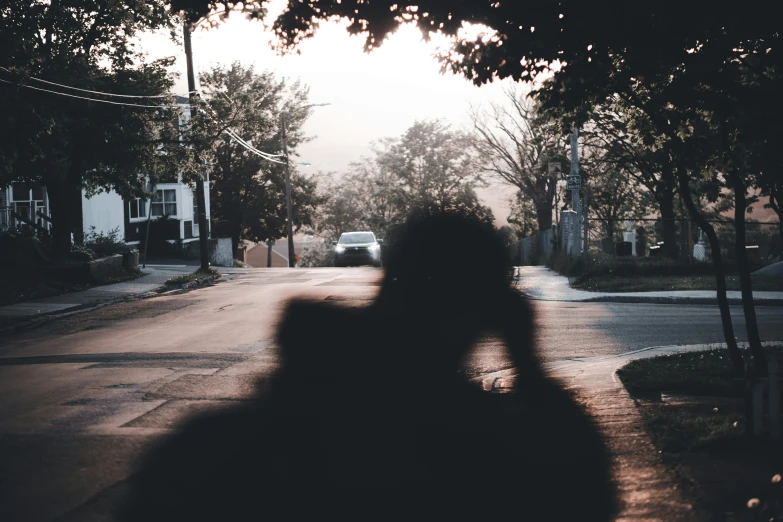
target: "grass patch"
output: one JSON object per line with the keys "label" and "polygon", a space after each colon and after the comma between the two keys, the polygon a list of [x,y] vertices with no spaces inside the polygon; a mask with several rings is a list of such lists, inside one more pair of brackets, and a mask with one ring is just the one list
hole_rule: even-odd
{"label": "grass patch", "polygon": [[711,406],[690,407],[659,404],[647,404],[642,410],[642,416],[649,430],[655,434],[656,444],[661,451],[680,453],[678,452],[704,450],[741,442],[745,430],[742,421],[742,412],[734,408]]}
{"label": "grass patch", "polygon": [[[698,507],[710,513],[709,520],[732,521],[754,521],[783,520],[783,482],[774,477],[783,472],[783,446],[763,440],[745,437],[744,402],[726,397],[743,397],[743,384],[735,380],[727,350],[719,349],[702,352],[693,352],[633,361],[617,372],[620,379],[637,402],[644,423],[663,459],[679,479],[684,490],[695,500]],[[661,391],[670,394],[666,401],[661,400]],[[770,349],[780,354],[783,346]]]}
{"label": "grass patch", "polygon": [[[589,274],[581,277],[570,286],[574,288],[588,291],[605,292],[631,292],[681,290],[716,290],[715,278],[712,274],[700,275],[684,275],[676,276],[666,275],[650,277],[628,276],[605,274]],[[758,291],[783,291],[783,276],[752,276],[752,287]],[[727,276],[726,281],[728,290],[741,290],[739,276]]]}
{"label": "grass patch", "polygon": [[632,395],[644,397],[659,395],[664,391],[695,395],[734,397],[742,397],[744,384],[737,380],[728,352],[725,348],[705,351],[675,354],[634,360],[616,372],[618,376]]}
{"label": "grass patch", "polygon": [[192,273],[188,274],[183,274],[169,279],[165,281],[165,285],[170,286],[181,286],[189,283],[196,282],[200,284],[204,282],[213,280],[221,276],[217,270],[211,269],[205,270],[199,269]]}

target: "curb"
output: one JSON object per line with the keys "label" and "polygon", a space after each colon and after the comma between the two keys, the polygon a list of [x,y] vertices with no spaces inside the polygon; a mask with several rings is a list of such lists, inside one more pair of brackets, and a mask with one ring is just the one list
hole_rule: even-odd
{"label": "curb", "polygon": [[[162,285],[146,292],[119,297],[99,302],[86,303],[48,313],[31,316],[21,319],[19,323],[0,329],[0,335],[18,333],[55,320],[82,313],[93,311],[114,304],[148,298],[183,294],[192,289],[204,286],[209,286],[220,280],[223,276],[222,275],[200,281],[192,281],[179,285]],[[168,291],[160,291],[172,286]]]}
{"label": "curb", "polygon": [[[654,357],[667,354],[709,350],[716,349],[727,349],[726,343],[696,343],[698,344],[652,346],[618,354],[580,358],[564,359],[542,363],[543,368],[548,375],[556,377],[558,372],[567,370],[576,367],[587,367],[609,362],[614,360],[626,358],[627,363],[639,358]],[[484,390],[489,391],[493,389],[495,382],[499,379],[514,377],[517,372],[516,368],[507,368],[502,370],[479,375],[472,377],[468,381],[481,385]],[[762,341],[762,347],[778,347],[783,346],[783,340],[779,341]],[[739,342],[737,346],[741,349],[748,349],[749,342]],[[632,357],[639,353],[658,351],[660,353],[653,353],[648,356]],[[612,374],[617,372],[613,369]]]}
{"label": "curb", "polygon": [[[579,301],[580,302],[608,302],[632,304],[641,303],[659,304],[698,305],[718,305],[717,299],[711,298],[685,297],[660,297],[624,296],[606,296],[604,297],[597,297]],[[783,299],[754,299],[754,306],[783,306]],[[730,298],[728,300],[729,305],[742,305],[742,299]]]}
{"label": "curb", "polygon": [[[593,303],[597,302],[610,303],[639,304],[663,304],[686,305],[718,305],[717,299],[711,298],[689,297],[655,297],[633,296],[601,296],[582,299],[552,299],[536,297],[523,293],[527,299],[534,301],[551,302],[562,302]],[[753,306],[783,306],[783,299],[756,299]],[[742,305],[742,299],[730,298],[728,300],[729,305]]]}
{"label": "curb", "polygon": [[86,303],[48,313],[31,316],[27,316],[27,319],[23,319],[18,323],[5,328],[0,328],[0,334],[13,333],[26,330],[51,321],[99,309],[116,303],[125,302],[157,296],[156,290],[115,298],[100,302]]}

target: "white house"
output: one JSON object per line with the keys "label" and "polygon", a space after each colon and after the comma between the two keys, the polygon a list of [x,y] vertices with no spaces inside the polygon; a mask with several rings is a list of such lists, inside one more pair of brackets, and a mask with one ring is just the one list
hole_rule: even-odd
{"label": "white house", "polygon": [[[183,183],[181,172],[176,178],[154,186],[151,198],[146,200],[140,198],[125,200],[113,190],[103,192],[87,197],[86,191],[82,190],[81,201],[81,228],[85,236],[92,233],[107,235],[115,231],[128,245],[141,245],[144,241],[147,224],[167,216],[164,234],[165,239],[172,243],[180,241],[185,244],[198,240],[199,234],[197,201],[195,188]],[[39,230],[50,230],[51,214],[46,188],[25,183],[14,183],[7,187],[0,187],[0,231],[27,227],[33,221]],[[207,224],[210,219],[210,200],[209,181],[208,174],[204,184]],[[189,119],[187,107],[177,123],[181,125]],[[177,103],[185,104],[187,98],[177,97]]]}
{"label": "white house", "polygon": [[[113,190],[87,197],[86,191],[82,191],[81,203],[82,229],[85,236],[92,233],[107,235],[116,231],[128,245],[140,245],[144,240],[147,223],[168,216],[170,223],[165,233],[167,240],[173,243],[181,240],[183,244],[198,240],[199,235],[197,201],[195,188],[183,183],[180,175],[177,182],[161,183],[155,186],[153,196],[147,200],[139,199],[125,200]],[[22,183],[16,183],[0,189],[0,231],[28,226],[25,219],[35,222],[41,228],[49,230],[51,213],[46,188]],[[208,224],[210,219],[209,186],[208,180],[205,184],[206,215]]]}

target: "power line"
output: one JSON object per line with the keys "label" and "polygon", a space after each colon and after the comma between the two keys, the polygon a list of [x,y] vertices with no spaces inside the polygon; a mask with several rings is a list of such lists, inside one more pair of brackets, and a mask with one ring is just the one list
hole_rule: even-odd
{"label": "power line", "polygon": [[[134,95],[110,93],[79,88],[46,80],[32,76],[29,77],[36,81],[59,87],[83,92],[93,94],[112,97],[118,97],[139,99],[154,98],[167,98],[172,96],[168,94],[156,95]],[[5,67],[0,66],[1,69],[12,74],[12,71]],[[190,92],[186,93],[190,95]]]}
{"label": "power line", "polygon": [[[244,144],[252,147],[251,145],[241,138],[237,132],[229,128],[230,132],[235,138],[239,140]],[[283,154],[274,155],[267,153],[262,153],[272,158],[280,158],[284,156]],[[224,93],[221,92],[220,94],[230,103],[233,105],[233,101]],[[204,100],[204,102],[208,107],[211,111],[216,112],[213,108]]]}
{"label": "power line", "polygon": [[[229,128],[226,128],[225,131],[233,140],[248,150],[269,161],[275,163],[282,164],[284,163],[275,159],[283,156],[281,155],[272,155],[259,150],[255,148],[244,140],[236,132]],[[214,118],[219,122],[220,121],[217,117],[217,113],[205,99],[201,97],[201,100],[207,108],[215,114]],[[230,103],[232,101],[227,98]]]}
{"label": "power line", "polygon": [[[0,79],[0,82],[35,90],[59,95],[89,101],[110,104],[119,106],[123,106],[145,108],[153,108],[157,109],[164,108],[168,108],[174,106],[189,106],[189,104],[150,105],[135,104],[103,100],[59,92],[27,85],[20,84],[6,80]],[[232,131],[229,128],[224,131],[235,141],[248,150],[268,161],[275,163],[282,164],[283,162],[276,160],[277,156],[272,155],[256,149],[250,145]],[[214,112],[208,104],[207,105]]]}
{"label": "power line", "polygon": [[258,150],[253,147],[249,145],[240,138],[232,134],[230,130],[226,129],[226,133],[236,142],[251,152],[257,155],[270,162],[280,164],[285,163],[273,158],[275,157],[268,154]]}
{"label": "power line", "polygon": [[147,105],[127,103],[104,100],[75,95],[36,87],[33,86],[20,84],[6,80],[0,79],[0,82],[35,90],[59,95],[79,99],[95,102],[123,106],[160,109],[161,108],[165,108],[176,105],[185,105],[183,104],[155,105]]}
{"label": "power line", "polygon": [[258,154],[263,156],[272,161],[276,158],[282,157],[280,155],[272,155],[268,153],[258,150],[243,139],[235,132],[229,129],[226,129],[226,133],[242,145]]}

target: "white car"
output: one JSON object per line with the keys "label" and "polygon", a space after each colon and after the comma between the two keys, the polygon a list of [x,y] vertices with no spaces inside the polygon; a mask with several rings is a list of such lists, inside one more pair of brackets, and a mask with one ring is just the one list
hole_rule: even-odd
{"label": "white car", "polygon": [[338,241],[333,241],[335,257],[335,266],[339,267],[364,265],[381,266],[381,246],[382,240],[376,239],[372,232],[346,232],[341,235]]}

